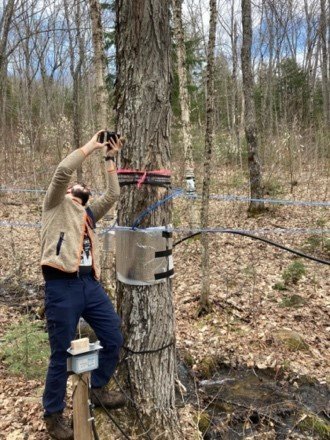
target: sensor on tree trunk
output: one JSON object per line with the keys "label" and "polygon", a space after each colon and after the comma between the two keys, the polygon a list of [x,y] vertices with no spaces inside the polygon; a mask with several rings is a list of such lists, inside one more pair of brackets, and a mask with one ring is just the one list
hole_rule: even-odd
{"label": "sensor on tree trunk", "polygon": [[168,278],[172,277],[174,273],[172,253],[172,232],[170,232],[164,227],[152,227],[141,230],[134,230],[130,228],[121,228],[116,231],[116,268],[118,280],[126,284],[135,285],[151,285],[163,282]]}

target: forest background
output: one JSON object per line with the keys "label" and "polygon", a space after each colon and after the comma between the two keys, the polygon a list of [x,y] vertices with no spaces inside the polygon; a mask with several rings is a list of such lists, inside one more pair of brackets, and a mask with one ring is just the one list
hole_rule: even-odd
{"label": "forest background", "polygon": [[[218,4],[214,86],[215,118],[214,149],[211,162],[211,201],[209,225],[213,229],[230,228],[249,231],[324,259],[330,257],[329,219],[327,205],[329,174],[330,76],[330,4],[324,0],[285,1],[259,0],[253,3],[252,14],[253,41],[252,48],[253,93],[264,197],[278,202],[266,204],[268,210],[255,216],[247,212],[250,190],[247,145],[244,130],[244,106],[241,62],[242,22],[240,2],[221,0]],[[40,347],[38,310],[42,302],[42,281],[39,269],[39,228],[42,195],[58,162],[73,149],[82,145],[98,128],[94,57],[89,4],[80,0],[24,1],[6,0],[0,8],[0,118],[1,286],[0,295],[2,344],[24,336],[26,343],[19,359],[10,351],[3,353],[2,371],[6,381],[1,409],[7,438],[14,433],[42,439],[43,426],[39,420],[37,398],[42,382],[35,370],[35,363],[43,365],[46,354],[37,357],[31,346]],[[329,273],[326,266],[301,259],[242,237],[212,234],[210,253],[212,263],[210,296],[211,312],[202,315],[198,304],[201,290],[199,270],[201,246],[200,240],[190,240],[179,246],[175,254],[176,273],[174,288],[177,323],[177,343],[182,359],[200,379],[213,377],[220,365],[239,366],[285,373],[287,381],[299,388],[298,377],[311,377],[323,385],[329,381]],[[209,3],[202,0],[184,0],[183,17],[192,141],[197,193],[202,191],[205,132]],[[184,187],[184,160],[176,41],[173,37],[172,59],[173,71],[171,144],[174,186]],[[101,3],[106,59],[106,80],[108,96],[108,127],[114,127],[115,116],[113,112],[116,71],[114,2]],[[173,226],[186,231],[190,228],[189,199],[178,198],[173,201]],[[83,178],[91,184],[95,193],[101,191],[104,185],[99,163],[95,161],[83,169]],[[12,422],[20,409],[14,409],[15,393],[10,393],[17,380],[22,381],[21,403],[31,414],[24,423]],[[113,262],[105,264],[104,281],[113,295]],[[317,419],[313,418],[307,436],[329,435],[329,425],[316,430]],[[196,432],[211,429],[201,416],[204,412],[202,404],[197,411]],[[271,418],[264,416],[267,435],[277,435]],[[258,433],[265,425],[254,427],[247,415],[249,423],[243,428]],[[307,411],[295,420],[312,418]],[[19,379],[11,374],[25,372]],[[13,321],[19,322],[19,326],[8,326]],[[187,422],[188,431],[194,427]]]}

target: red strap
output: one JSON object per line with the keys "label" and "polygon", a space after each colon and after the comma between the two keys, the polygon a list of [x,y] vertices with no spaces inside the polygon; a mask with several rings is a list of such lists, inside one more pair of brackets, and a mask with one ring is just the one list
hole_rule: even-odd
{"label": "red strap", "polygon": [[117,174],[141,174],[144,178],[144,180],[147,175],[155,175],[170,176],[172,171],[164,169],[158,170],[152,170],[144,171],[128,169],[118,169],[117,172]]}
{"label": "red strap", "polygon": [[145,180],[147,175],[147,174],[146,170],[144,173],[139,179],[137,183],[137,186],[140,190],[141,186]]}

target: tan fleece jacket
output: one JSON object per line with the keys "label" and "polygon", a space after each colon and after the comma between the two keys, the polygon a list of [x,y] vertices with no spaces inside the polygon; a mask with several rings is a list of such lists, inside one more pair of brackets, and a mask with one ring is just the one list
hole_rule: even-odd
{"label": "tan fleece jacket", "polygon": [[[69,273],[76,272],[79,267],[87,218],[86,208],[67,194],[67,189],[74,171],[80,166],[86,157],[82,149],[78,149],[67,156],[58,166],[56,170],[46,194],[43,205],[42,218],[41,245],[41,265],[47,265]],[[120,190],[116,171],[108,171],[108,186],[106,192],[89,206],[94,216],[95,223],[106,214],[110,208],[119,198]],[[99,248],[97,236],[89,223],[87,229],[91,244],[92,259],[96,278],[100,278]]]}

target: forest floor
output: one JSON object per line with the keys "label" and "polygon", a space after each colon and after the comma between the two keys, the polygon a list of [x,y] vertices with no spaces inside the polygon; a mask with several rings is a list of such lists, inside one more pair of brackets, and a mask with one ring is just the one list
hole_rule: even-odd
{"label": "forest floor", "polygon": [[[176,315],[176,341],[182,362],[188,368],[197,385],[203,380],[219,379],[219,371],[225,367],[232,371],[244,368],[256,373],[266,371],[282,382],[299,389],[304,379],[328,388],[330,381],[330,337],[329,266],[301,258],[277,248],[249,238],[227,234],[210,234],[210,314],[200,314],[199,298],[201,289],[200,275],[201,243],[198,237],[190,239],[177,246],[174,251],[175,273],[173,284]],[[0,213],[1,223],[0,289],[0,439],[13,440],[47,440],[42,418],[41,399],[45,358],[40,349],[36,355],[28,345],[40,346],[46,342],[29,338],[26,334],[34,331],[29,322],[34,321],[45,325],[39,315],[43,300],[43,283],[39,268],[39,259],[41,200],[40,194],[0,193]],[[261,236],[326,260],[330,259],[330,234],[318,232],[329,230],[330,225],[328,208],[315,206],[270,205],[264,214],[252,217],[247,214],[247,203],[211,200],[210,226],[217,228],[231,228],[250,231]],[[307,173],[302,175],[290,190],[289,185],[279,181],[269,189],[269,198],[316,201],[327,200],[328,176],[317,175],[313,181]],[[319,429],[315,428],[316,423],[303,434],[299,430],[299,420],[295,421],[286,436],[279,437],[271,417],[265,417],[265,423],[251,428],[251,418],[244,423],[248,433],[239,438],[275,439],[280,438],[330,438],[330,428],[326,423]],[[246,195],[246,188],[235,173],[229,170],[218,174],[212,188],[213,193]],[[179,198],[173,202],[173,227],[188,228],[187,214],[190,201]],[[192,425],[183,414],[185,438],[194,440],[197,426],[207,434],[208,425],[203,427],[200,418]],[[208,396],[189,403],[189,412],[205,413],[209,406]],[[25,326],[27,330],[22,340],[18,329]],[[217,438],[233,438],[224,430]],[[304,228],[317,229],[318,233],[300,231]],[[328,418],[330,407],[320,409]],[[303,420],[309,417],[307,413],[298,415]],[[176,233],[174,241],[186,235]],[[12,354],[19,351],[18,359]],[[32,222],[37,227],[28,227]]]}

